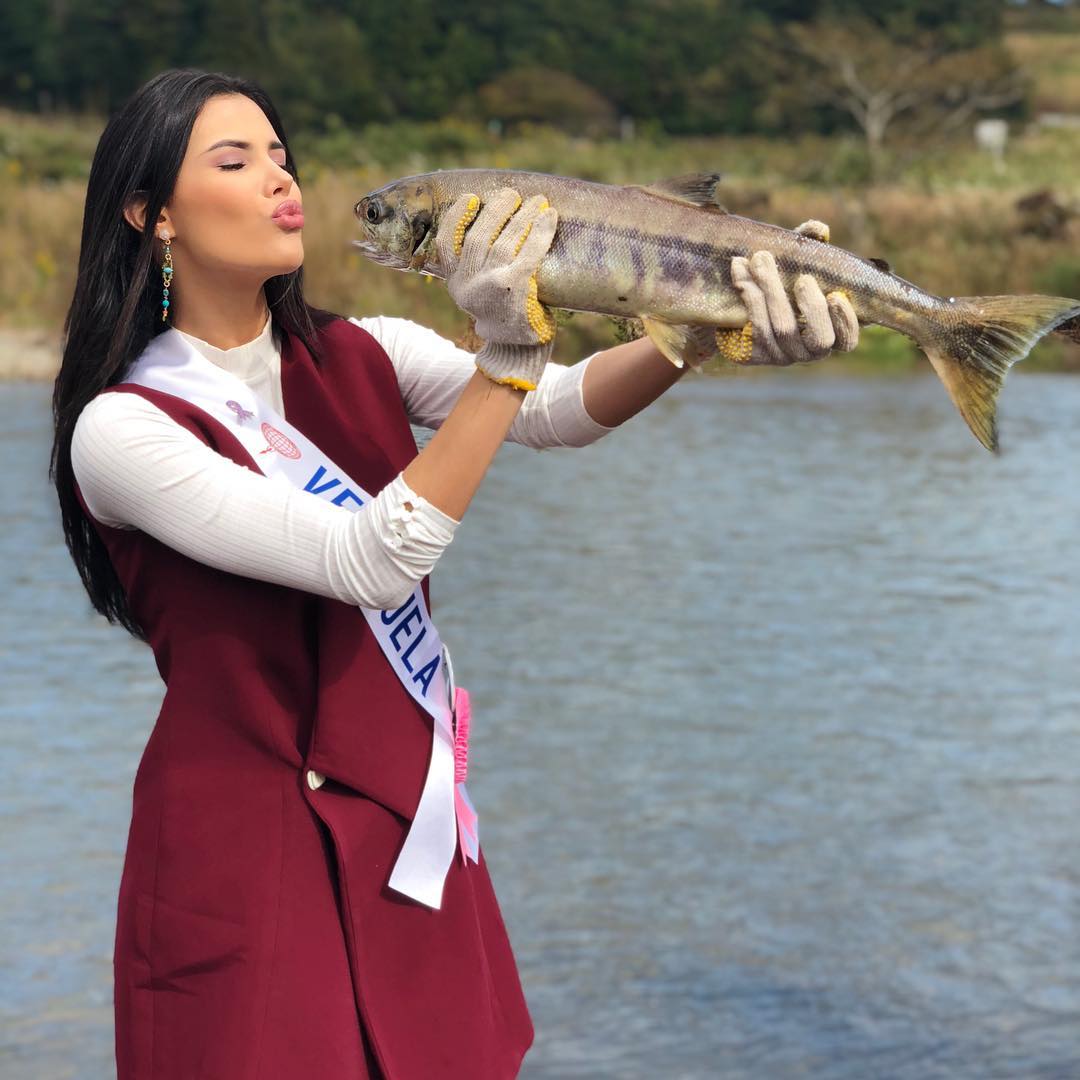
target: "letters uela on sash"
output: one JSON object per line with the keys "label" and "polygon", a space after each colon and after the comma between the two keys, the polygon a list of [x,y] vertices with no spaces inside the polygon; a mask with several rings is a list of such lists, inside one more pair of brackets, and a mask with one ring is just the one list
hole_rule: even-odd
{"label": "letters uela on sash", "polygon": [[[359,608],[402,686],[433,719],[432,752],[419,804],[388,882],[391,888],[432,908],[440,908],[444,882],[460,839],[463,858],[477,861],[479,853],[477,817],[462,781],[455,778],[454,705],[466,692],[455,688],[447,652],[432,621],[420,585],[396,612]],[[133,364],[124,381],[165,392],[188,401],[225,425],[246,449],[265,476],[283,478],[296,487],[351,511],[360,510],[372,497],[305,436],[233,374],[209,361],[173,327],[157,335]]]}

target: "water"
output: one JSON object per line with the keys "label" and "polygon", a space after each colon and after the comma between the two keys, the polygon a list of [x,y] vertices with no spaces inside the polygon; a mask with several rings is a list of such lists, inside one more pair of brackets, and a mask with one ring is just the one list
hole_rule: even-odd
{"label": "water", "polygon": [[[777,372],[739,379],[686,382],[626,427],[587,450],[542,452],[506,448],[434,576],[435,611],[475,705],[470,789],[539,1035],[521,1076],[545,1078],[1080,1078],[1080,595],[1076,546],[1080,523],[1080,380],[1017,371],[1002,396],[1003,455],[996,460],[974,443],[934,378],[854,379]],[[112,1066],[110,944],[134,769],[163,692],[147,650],[91,612],[62,541],[46,473],[48,387],[0,385],[0,447],[7,468],[0,651],[3,667],[0,898],[0,1075],[13,1080],[108,1077]]]}

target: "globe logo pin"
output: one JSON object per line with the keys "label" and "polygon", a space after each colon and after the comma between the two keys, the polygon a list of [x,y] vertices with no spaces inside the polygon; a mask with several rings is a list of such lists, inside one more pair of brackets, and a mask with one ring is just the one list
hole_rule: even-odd
{"label": "globe logo pin", "polygon": [[264,422],[261,425],[261,431],[268,444],[260,453],[275,451],[287,458],[298,459],[302,456],[300,450],[291,439],[268,423]]}

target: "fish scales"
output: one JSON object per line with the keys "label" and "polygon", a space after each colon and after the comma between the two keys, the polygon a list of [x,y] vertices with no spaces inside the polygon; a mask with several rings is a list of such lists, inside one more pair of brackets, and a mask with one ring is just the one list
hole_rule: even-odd
{"label": "fish scales", "polygon": [[[910,306],[926,312],[943,301],[837,247],[738,215],[709,213],[694,205],[679,203],[638,187],[625,188],[534,173],[490,170],[457,170],[436,174],[442,212],[460,195],[475,190],[482,199],[504,185],[516,188],[523,198],[544,194],[560,212],[560,224],[550,253],[537,277],[539,298],[550,306],[619,315],[653,313],[673,323],[708,323],[726,327],[741,327],[749,317],[730,277],[730,258],[760,250],[771,251],[789,288],[800,273],[814,273],[824,290],[845,289],[861,318],[904,331]],[[622,277],[636,263],[644,267],[634,310],[618,300]],[[607,241],[604,258],[598,258],[597,233]]]}
{"label": "fish scales", "polygon": [[[503,185],[517,188],[523,199],[539,193],[559,209],[560,221],[554,242],[537,278],[539,298],[552,306],[624,316],[639,314],[645,308],[675,320],[695,320],[723,325],[743,325],[745,311],[722,262],[731,260],[723,237],[694,236],[692,231],[704,215],[695,207],[671,204],[643,191],[527,173],[496,174],[495,186],[484,170],[455,170],[452,183],[438,184],[442,212],[459,196],[478,186],[481,199]],[[612,198],[612,192],[626,191],[626,198]],[[441,180],[450,173],[432,174]]]}
{"label": "fish scales", "polygon": [[750,319],[729,271],[732,258],[766,250],[774,256],[782,281],[790,291],[801,274],[811,274],[825,292],[843,291],[863,324],[876,323],[909,335],[925,352],[974,434],[989,448],[997,449],[995,402],[1006,372],[1045,334],[1058,329],[1080,339],[1080,301],[1059,296],[941,298],[845,249],[771,224],[724,212],[711,200],[717,176],[684,177],[650,186],[619,186],[517,170],[460,169],[403,178],[361,198],[354,209],[363,234],[357,245],[373,261],[443,277],[433,239],[441,218],[462,194],[477,194],[483,202],[502,187],[514,187],[523,199],[542,194],[560,215],[553,242],[536,275],[538,299],[551,307],[640,318],[660,350],[677,364],[688,354],[689,327],[742,328]]}

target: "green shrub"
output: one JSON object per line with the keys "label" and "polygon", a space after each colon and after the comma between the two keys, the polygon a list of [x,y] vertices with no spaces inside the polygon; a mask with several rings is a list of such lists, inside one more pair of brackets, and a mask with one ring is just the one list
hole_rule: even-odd
{"label": "green shrub", "polygon": [[1047,265],[1036,275],[1035,284],[1038,291],[1051,295],[1069,297],[1080,299],[1080,256],[1068,255],[1055,259]]}

